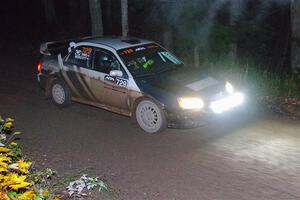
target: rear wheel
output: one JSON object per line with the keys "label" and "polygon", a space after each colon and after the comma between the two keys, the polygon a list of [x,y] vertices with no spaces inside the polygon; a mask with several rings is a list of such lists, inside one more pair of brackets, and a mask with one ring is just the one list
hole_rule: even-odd
{"label": "rear wheel", "polygon": [[163,111],[157,104],[150,100],[146,99],[139,102],[136,108],[135,113],[136,120],[139,125],[145,132],[150,133],[157,133],[162,131],[166,129],[166,119]]}
{"label": "rear wheel", "polygon": [[62,107],[67,106],[70,102],[70,92],[67,86],[63,82],[56,80],[55,80],[52,85],[51,88],[51,93],[52,101],[58,106]]}

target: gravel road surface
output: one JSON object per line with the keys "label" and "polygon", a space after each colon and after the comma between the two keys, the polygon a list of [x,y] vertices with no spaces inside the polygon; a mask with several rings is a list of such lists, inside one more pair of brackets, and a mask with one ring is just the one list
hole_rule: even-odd
{"label": "gravel road surface", "polygon": [[21,59],[2,59],[0,66],[0,114],[6,117],[10,116],[15,118],[17,129],[23,132],[22,140],[25,152],[34,160],[41,164],[55,169],[62,173],[70,173],[82,170],[87,171],[92,175],[103,177],[121,192],[120,198],[129,200],[140,199],[172,199],[231,200],[300,200],[300,122],[263,115],[252,117],[244,117],[238,116],[217,122],[200,128],[183,130],[170,129],[160,134],[154,135],[147,135],[131,122],[128,118],[92,107],[75,103],[68,108],[60,109],[53,105],[51,101],[44,98],[37,86],[34,75],[34,60],[28,57]]}

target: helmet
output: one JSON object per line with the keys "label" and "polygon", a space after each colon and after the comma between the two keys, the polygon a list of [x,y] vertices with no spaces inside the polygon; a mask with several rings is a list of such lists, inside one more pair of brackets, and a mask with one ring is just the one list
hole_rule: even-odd
{"label": "helmet", "polygon": [[109,61],[109,59],[107,55],[103,54],[100,56],[100,61],[102,62]]}

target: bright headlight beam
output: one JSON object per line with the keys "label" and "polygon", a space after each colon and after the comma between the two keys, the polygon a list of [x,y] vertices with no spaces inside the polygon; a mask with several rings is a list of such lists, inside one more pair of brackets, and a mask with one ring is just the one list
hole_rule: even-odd
{"label": "bright headlight beam", "polygon": [[244,101],[244,95],[241,93],[236,93],[226,98],[211,103],[210,107],[214,113],[220,114],[232,108],[242,104]]}
{"label": "bright headlight beam", "polygon": [[198,110],[202,109],[204,107],[204,103],[202,99],[201,98],[191,97],[182,97],[184,98],[179,98],[178,100],[178,104],[180,108],[185,109],[194,110],[192,109]]}
{"label": "bright headlight beam", "polygon": [[225,87],[226,91],[230,94],[233,94],[234,92],[234,88],[232,84],[228,82],[226,82]]}

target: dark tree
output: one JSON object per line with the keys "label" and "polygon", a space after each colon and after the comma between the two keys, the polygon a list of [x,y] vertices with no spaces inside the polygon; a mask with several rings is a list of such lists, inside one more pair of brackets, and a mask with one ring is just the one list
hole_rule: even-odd
{"label": "dark tree", "polygon": [[106,32],[110,34],[111,34],[113,27],[112,28],[113,23],[112,16],[112,0],[106,0],[105,13],[106,28]]}
{"label": "dark tree", "polygon": [[55,22],[56,22],[56,12],[53,0],[43,0],[43,2],[45,13],[46,22],[47,24],[51,24]]}
{"label": "dark tree", "polygon": [[102,15],[101,0],[89,0],[90,18],[91,18],[92,34],[94,36],[102,36],[103,34],[103,28]]}
{"label": "dark tree", "polygon": [[295,73],[298,71],[299,74],[300,72],[300,1],[298,0],[292,0],[291,3],[291,17],[292,35],[291,56],[292,68]]}
{"label": "dark tree", "polygon": [[128,0],[121,0],[121,17],[122,15],[121,19],[122,23],[121,21],[122,27],[122,35],[126,37],[127,36],[128,36],[129,29],[128,18]]}

